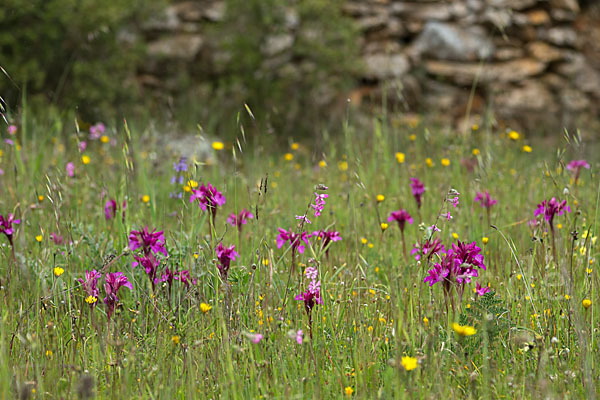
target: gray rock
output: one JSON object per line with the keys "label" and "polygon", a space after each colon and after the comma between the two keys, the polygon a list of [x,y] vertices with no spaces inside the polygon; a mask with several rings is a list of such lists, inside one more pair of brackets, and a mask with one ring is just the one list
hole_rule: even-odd
{"label": "gray rock", "polygon": [[144,23],[142,25],[142,30],[147,31],[173,31],[177,30],[181,22],[177,15],[177,7],[171,6],[165,9],[163,13],[153,16]]}
{"label": "gray rock", "polygon": [[537,0],[487,0],[488,4],[494,7],[501,8],[507,8],[515,10],[522,10],[530,7],[536,4]]}
{"label": "gray rock", "polygon": [[404,2],[394,2],[389,7],[392,14],[409,17],[413,19],[429,21],[433,20],[444,21],[449,20],[453,15],[453,11],[456,11],[453,5],[446,3],[437,3],[433,4]]}
{"label": "gray rock", "polygon": [[546,43],[541,41],[535,41],[527,44],[527,49],[530,55],[539,60],[547,63],[559,60],[563,57],[561,50]]}
{"label": "gray rock", "polygon": [[477,78],[480,83],[503,82],[518,82],[527,78],[540,74],[545,69],[546,64],[534,59],[528,58],[524,58],[505,62],[490,64],[468,63],[436,61],[426,61],[425,68],[429,74],[446,78],[460,85],[470,85]]}
{"label": "gray rock", "polygon": [[570,27],[554,27],[549,29],[540,31],[539,36],[543,39],[555,45],[559,46],[563,46],[574,47],[577,41],[577,33]]}
{"label": "gray rock", "polygon": [[386,27],[388,20],[387,15],[381,15],[368,16],[356,19],[356,23],[359,29],[366,32],[377,30]]}
{"label": "gray rock", "polygon": [[375,79],[383,80],[393,78],[398,78],[404,75],[409,70],[410,66],[407,56],[400,54],[388,54],[381,53],[377,54],[372,54],[368,55],[364,58],[365,66],[365,77]]}
{"label": "gray rock", "polygon": [[487,37],[484,29],[477,26],[463,28],[453,24],[434,22],[428,22],[421,33],[415,41],[413,49],[419,55],[441,60],[464,61],[470,61],[480,59],[485,59],[491,56],[494,51],[494,43]]}
{"label": "gray rock", "polygon": [[291,48],[294,42],[294,37],[290,34],[280,34],[276,35],[268,36],[262,47],[262,52],[267,56],[273,56],[281,53]]}
{"label": "gray rock", "polygon": [[150,42],[147,46],[147,53],[150,57],[157,58],[173,58],[192,62],[202,47],[204,42],[203,37],[196,34],[178,34],[171,36],[167,36],[156,41]]}

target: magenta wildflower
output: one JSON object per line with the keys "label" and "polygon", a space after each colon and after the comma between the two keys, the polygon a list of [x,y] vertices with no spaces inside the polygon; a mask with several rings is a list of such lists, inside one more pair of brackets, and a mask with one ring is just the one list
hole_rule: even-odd
{"label": "magenta wildflower", "polygon": [[242,227],[243,225],[247,224],[248,220],[254,218],[254,216],[251,212],[244,208],[237,216],[234,212],[228,217],[227,222],[228,223],[233,226],[236,226],[239,232],[240,230],[241,233]]}
{"label": "magenta wildflower", "polygon": [[79,278],[78,281],[83,285],[83,290],[87,295],[92,297],[88,303],[92,309],[94,308],[97,303],[97,300],[99,296],[99,290],[97,286],[98,279],[101,277],[101,274],[95,270],[89,271],[85,271],[85,279]]}
{"label": "magenta wildflower", "polygon": [[311,204],[311,207],[313,207],[315,211],[315,217],[316,217],[320,216],[324,208],[325,202],[326,204],[325,199],[328,198],[328,194],[321,194],[314,192],[315,196],[315,204]]}
{"label": "magenta wildflower", "polygon": [[80,152],[82,152],[86,150],[87,146],[87,142],[85,141],[81,141],[80,143],[79,141],[78,148]]}
{"label": "magenta wildflower", "polygon": [[322,239],[322,248],[324,248],[327,256],[328,256],[330,243],[342,240],[342,238],[339,232],[334,230],[330,230],[326,231],[322,230],[312,232],[311,236],[313,236]]}
{"label": "magenta wildflower", "polygon": [[304,301],[305,309],[309,312],[315,305],[322,304],[322,300],[320,296],[320,281],[312,280],[309,284],[307,291],[296,296],[294,300]]}
{"label": "magenta wildflower", "polygon": [[556,215],[562,215],[565,210],[570,213],[571,212],[570,208],[567,204],[566,200],[561,201],[556,199],[555,197],[552,197],[551,200],[544,200],[542,203],[538,204],[537,208],[534,212],[534,216],[536,217],[539,215],[543,214],[545,219],[548,223],[552,231],[554,230],[553,221]]}
{"label": "magenta wildflower", "polygon": [[585,160],[573,160],[567,164],[567,170],[568,170],[574,173],[574,179],[576,183],[578,179],[582,168],[589,169],[590,169],[590,164]]}
{"label": "magenta wildflower", "polygon": [[193,201],[198,200],[200,206],[203,211],[209,211],[212,213],[213,221],[216,216],[217,208],[224,205],[226,202],[225,196],[209,183],[208,182],[206,186],[203,184],[197,189],[192,189],[192,194],[190,197],[190,202],[195,202]]}
{"label": "magenta wildflower", "polygon": [[410,187],[411,185],[412,193],[417,203],[418,208],[420,209],[422,204],[422,197],[426,189],[425,188],[424,184],[417,178],[410,178],[411,182]]}
{"label": "magenta wildflower", "polygon": [[9,135],[13,135],[15,134],[17,130],[17,126],[13,124],[12,124],[8,126],[8,131]]}
{"label": "magenta wildflower", "polygon": [[304,224],[311,224],[311,221],[305,216],[307,215],[296,215],[296,217],[294,217],[298,220],[301,220],[301,223]]}
{"label": "magenta wildflower", "polygon": [[186,289],[188,289],[192,285],[196,285],[197,283],[197,279],[191,277],[189,270],[183,270],[176,274],[174,278],[174,279],[179,281],[185,285]]}
{"label": "magenta wildflower", "polygon": [[247,335],[250,341],[255,344],[257,344],[265,337],[261,334],[257,333],[249,333]]}
{"label": "magenta wildflower", "polygon": [[57,245],[61,245],[64,244],[64,240],[63,236],[58,233],[52,232],[50,235],[51,240]]}
{"label": "magenta wildflower", "polygon": [[107,315],[109,322],[115,308],[119,301],[119,299],[117,295],[119,290],[123,286],[133,290],[132,284],[128,281],[126,276],[121,272],[116,272],[114,273],[107,273],[105,277],[105,281],[104,288],[106,293],[106,297],[102,300],[107,306]]}
{"label": "magenta wildflower", "polygon": [[164,282],[168,283],[168,288],[170,294],[171,291],[171,287],[177,273],[176,271],[172,270],[171,271],[167,265],[163,274],[162,273],[160,278],[155,278],[155,283]]}
{"label": "magenta wildflower", "polygon": [[164,231],[155,231],[149,232],[147,226],[142,230],[138,231],[132,230],[129,236],[129,247],[132,252],[139,248],[142,248],[144,255],[149,255],[151,251],[157,255],[160,253],[167,257],[167,252],[165,246]]}
{"label": "magenta wildflower", "polygon": [[67,174],[69,177],[73,177],[74,175],[75,170],[75,166],[73,162],[68,162],[66,165],[65,169]]}
{"label": "magenta wildflower", "polygon": [[156,278],[158,268],[160,264],[158,260],[154,256],[152,253],[149,254],[142,257],[134,254],[134,257],[136,261],[132,264],[132,268],[138,265],[142,266],[150,281],[152,285],[153,291],[155,290]]}
{"label": "magenta wildflower", "polygon": [[478,276],[478,269],[486,269],[483,259],[483,254],[480,254],[481,250],[474,241],[470,244],[458,241],[458,244],[454,244],[448,251],[440,263],[436,263],[432,269],[428,271],[428,275],[424,280],[425,283],[429,282],[429,286],[433,286],[436,283],[443,282],[444,290],[447,295],[450,292],[451,286],[455,284],[459,286],[459,292],[462,298],[463,285],[470,282],[472,278]]}
{"label": "magenta wildflower", "polygon": [[410,215],[405,209],[395,211],[391,212],[388,218],[388,222],[397,222],[400,229],[403,232],[407,221],[410,225],[411,224],[413,223],[413,219]]}
{"label": "magenta wildflower", "polygon": [[4,233],[12,246],[12,237],[14,233],[13,224],[20,224],[21,221],[19,219],[15,219],[13,214],[9,213],[7,217],[0,215],[0,233]]}
{"label": "magenta wildflower", "polygon": [[220,242],[216,249],[218,259],[219,263],[218,268],[221,275],[222,279],[226,281],[231,262],[235,260],[239,255],[235,250],[235,244],[228,247],[224,247]]}
{"label": "magenta wildflower", "polygon": [[411,256],[412,254],[418,262],[423,256],[428,259],[435,254],[441,253],[445,253],[445,248],[440,239],[437,238],[432,240],[427,240],[421,243],[416,243],[414,247],[411,252]]}
{"label": "magenta wildflower", "polygon": [[112,199],[109,199],[105,204],[104,211],[106,220],[110,220],[110,219],[114,218],[115,214],[116,214],[117,206],[116,200]]}
{"label": "magenta wildflower", "polygon": [[487,190],[483,193],[481,192],[477,192],[474,201],[478,203],[483,207],[487,209],[489,209],[496,204],[497,204],[497,200],[492,198]]}
{"label": "magenta wildflower", "polygon": [[487,286],[482,287],[478,281],[476,284],[476,292],[479,296],[483,296],[484,295],[490,291],[490,288]]}
{"label": "magenta wildflower", "polygon": [[96,140],[100,138],[104,133],[106,128],[105,129],[105,125],[101,122],[99,122],[94,125],[92,125],[89,129],[90,137],[92,140]]}
{"label": "magenta wildflower", "polygon": [[278,228],[279,234],[277,238],[277,247],[280,248],[287,242],[290,242],[293,251],[297,250],[301,254],[304,252],[305,248],[304,244],[308,245],[308,236],[306,232],[301,232],[299,235],[292,230],[287,231],[282,228]]}
{"label": "magenta wildflower", "polygon": [[296,341],[300,346],[303,342],[303,332],[302,330],[298,330],[295,334],[295,339]]}

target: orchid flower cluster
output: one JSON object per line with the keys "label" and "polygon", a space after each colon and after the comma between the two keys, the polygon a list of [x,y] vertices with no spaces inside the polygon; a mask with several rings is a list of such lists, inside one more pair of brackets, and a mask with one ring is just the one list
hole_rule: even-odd
{"label": "orchid flower cluster", "polygon": [[[431,286],[441,282],[446,298],[451,295],[451,289],[455,287],[461,299],[462,297],[465,284],[470,283],[472,279],[479,276],[479,270],[487,270],[484,261],[484,257],[481,253],[481,248],[477,246],[475,242],[469,244],[459,241],[442,255],[441,261],[437,263],[428,272],[428,276],[423,280]],[[488,287],[482,288],[479,284],[477,287],[477,294],[482,295],[489,291]],[[452,297],[452,304],[454,308],[454,302]]]}
{"label": "orchid flower cluster", "polygon": [[553,222],[556,215],[562,215],[566,211],[570,213],[571,211],[570,207],[567,204],[566,200],[561,201],[556,199],[557,198],[553,197],[549,200],[545,200],[538,204],[536,209],[534,212],[534,216],[536,217],[543,214],[545,220],[549,225],[552,232],[554,232],[554,226]]}
{"label": "orchid flower cluster", "polygon": [[417,204],[418,209],[420,209],[422,205],[422,198],[424,193],[426,189],[423,183],[417,178],[412,177],[411,179],[410,177],[411,182],[410,186],[412,191],[413,197],[414,197]]}
{"label": "orchid flower cluster", "polygon": [[240,256],[235,250],[235,244],[228,247],[223,246],[223,244],[219,243],[216,249],[217,257],[219,263],[217,267],[220,273],[222,279],[226,282],[227,280],[228,274],[232,260],[233,261]]}
{"label": "orchid flower cluster", "polygon": [[574,182],[577,183],[579,177],[582,169],[584,168],[586,169],[590,169],[590,164],[585,160],[573,160],[567,164],[567,170],[573,172],[574,176]]}
{"label": "orchid flower cluster", "polygon": [[[103,301],[107,308],[107,317],[109,321],[114,313],[114,311],[119,302],[118,293],[121,287],[126,287],[133,291],[133,286],[122,272],[106,273],[104,287],[106,295],[103,300]],[[101,276],[100,272],[94,270],[90,271],[85,271],[85,279],[77,279],[82,284],[84,292],[87,294],[85,301],[89,304],[92,310],[93,310],[97,303],[100,294],[98,286],[98,280]]]}
{"label": "orchid flower cluster", "polygon": [[0,233],[3,233],[7,238],[11,246],[14,244],[12,239],[14,232],[13,224],[20,224],[21,221],[19,219],[15,219],[13,213],[8,213],[7,217],[0,215]]}
{"label": "orchid flower cluster", "polygon": [[248,220],[254,218],[254,216],[251,212],[244,208],[237,215],[233,213],[228,217],[227,222],[232,226],[237,227],[237,231],[241,233],[243,225],[247,224]]}
{"label": "orchid flower cluster", "polygon": [[329,253],[329,247],[330,243],[342,240],[342,238],[339,232],[334,230],[320,230],[312,232],[309,237],[315,237],[319,240],[322,240],[322,249],[325,249],[326,256],[328,257]]}
{"label": "orchid flower cluster", "polygon": [[[110,199],[106,201],[104,208],[105,220],[109,220],[113,219],[116,215],[118,209],[118,205],[116,200],[114,199]],[[126,201],[124,200],[122,204],[122,218],[124,219],[125,217]]]}
{"label": "orchid flower cluster", "polygon": [[133,268],[139,265],[142,266],[152,285],[153,291],[156,291],[156,285],[161,282],[167,282],[170,295],[171,291],[173,280],[178,280],[185,284],[186,288],[189,288],[190,284],[196,284],[196,280],[191,278],[188,270],[176,271],[171,269],[167,266],[163,274],[158,276],[160,262],[157,257],[161,254],[166,257],[167,253],[165,245],[164,232],[153,230],[150,232],[147,226],[143,230],[137,231],[131,231],[129,237],[129,248],[132,252],[141,248],[141,254],[134,254],[135,262],[131,263]]}
{"label": "orchid flower cluster", "polygon": [[306,292],[302,292],[295,297],[295,300],[304,302],[305,309],[310,318],[311,312],[315,305],[323,304],[320,293],[320,287],[321,283],[320,280],[317,280],[318,276],[318,270],[313,267],[307,267],[305,271],[305,277],[310,280],[308,287]]}
{"label": "orchid flower cluster", "polygon": [[191,204],[197,200],[199,205],[203,211],[208,211],[212,214],[213,224],[216,217],[217,212],[217,208],[223,206],[226,202],[225,196],[209,183],[205,184],[207,185],[202,184],[199,188],[192,188],[192,194],[190,197]]}

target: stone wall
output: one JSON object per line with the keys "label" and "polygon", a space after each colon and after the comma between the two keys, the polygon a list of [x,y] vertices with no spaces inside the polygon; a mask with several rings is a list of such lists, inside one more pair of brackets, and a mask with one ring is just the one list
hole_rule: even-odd
{"label": "stone wall", "polygon": [[[348,0],[344,6],[344,13],[353,18],[361,32],[361,52],[364,62],[363,73],[356,80],[356,88],[348,95],[355,104],[379,105],[384,92],[390,105],[396,105],[405,111],[431,112],[450,117],[457,123],[469,112],[472,117],[467,123],[472,123],[490,107],[498,121],[512,127],[532,130],[542,126],[550,130],[561,131],[563,126],[572,127],[598,120],[600,112],[600,7],[593,2],[570,0],[432,0],[410,1],[378,0]],[[216,24],[224,18],[224,3],[219,0],[178,1],[144,27],[148,43],[148,64],[140,79],[146,86],[168,89],[170,79],[176,79],[177,71],[208,57],[219,57],[219,52],[210,51],[203,32],[207,24]],[[292,36],[280,35],[267,42],[265,55],[274,57],[288,46]],[[204,76],[214,77],[219,71],[204,71]],[[292,9],[289,18],[292,26],[295,17]],[[169,59],[167,64],[158,60]]]}

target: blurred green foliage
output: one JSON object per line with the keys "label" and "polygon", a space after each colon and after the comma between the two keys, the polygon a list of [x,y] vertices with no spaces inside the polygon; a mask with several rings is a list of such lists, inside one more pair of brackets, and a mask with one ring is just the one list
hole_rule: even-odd
{"label": "blurred green foliage", "polygon": [[142,48],[133,33],[136,27],[151,13],[164,4],[165,0],[3,0],[0,9],[0,65],[7,72],[0,77],[0,93],[9,104],[15,105],[23,95],[27,94],[29,102],[57,105],[62,108],[78,109],[82,115],[106,115],[124,105],[132,104],[139,96],[135,83],[135,71],[143,55]]}
{"label": "blurred green foliage", "polygon": [[216,97],[227,100],[221,104],[238,108],[246,103],[265,120],[276,133],[283,134],[314,129],[316,121],[332,120],[330,115],[325,116],[326,109],[338,100],[339,91],[348,88],[360,67],[358,60],[358,33],[351,19],[341,13],[342,0],[314,0],[292,1],[266,0],[226,0],[226,21],[216,27],[215,31],[228,55],[224,64],[216,67],[223,71],[216,86],[221,93]]}

